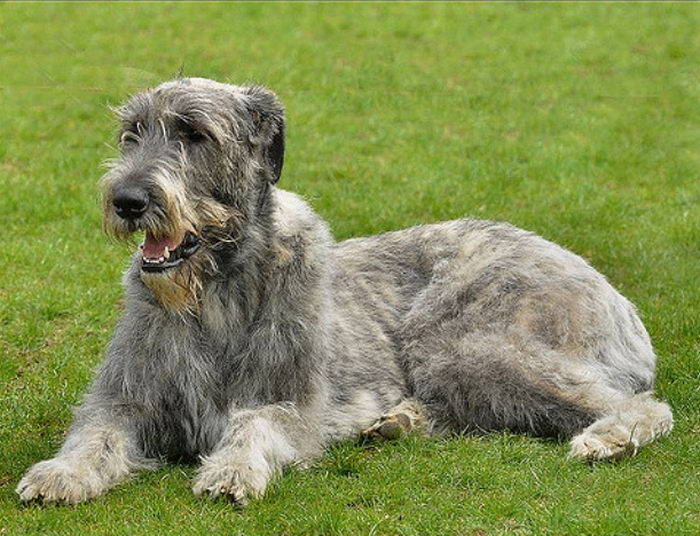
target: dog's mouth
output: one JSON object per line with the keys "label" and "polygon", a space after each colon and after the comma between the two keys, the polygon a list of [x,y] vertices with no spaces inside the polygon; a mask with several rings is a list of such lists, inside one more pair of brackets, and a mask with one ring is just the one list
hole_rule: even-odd
{"label": "dog's mouth", "polygon": [[141,269],[145,272],[162,272],[176,268],[184,262],[196,252],[200,246],[200,238],[193,233],[188,231],[179,237],[171,237],[167,236],[157,238],[147,230],[143,244],[141,244],[142,260]]}

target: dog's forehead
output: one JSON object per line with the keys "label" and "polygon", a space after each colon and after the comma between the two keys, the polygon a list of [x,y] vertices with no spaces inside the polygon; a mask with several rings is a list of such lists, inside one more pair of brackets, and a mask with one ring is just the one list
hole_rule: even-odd
{"label": "dog's forehead", "polygon": [[208,115],[229,107],[232,103],[241,98],[243,94],[240,87],[202,78],[184,78],[165,82],[154,88],[149,89],[130,97],[118,111],[118,115],[123,119],[129,120],[133,118],[166,115],[187,116],[204,114]]}

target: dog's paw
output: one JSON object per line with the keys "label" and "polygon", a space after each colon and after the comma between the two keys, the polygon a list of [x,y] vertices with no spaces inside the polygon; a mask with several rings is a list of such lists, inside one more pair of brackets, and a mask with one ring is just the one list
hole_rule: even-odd
{"label": "dog's paw", "polygon": [[673,429],[674,425],[674,421],[669,408],[667,414],[657,420],[654,424],[652,431],[652,438],[663,436],[670,434]]}
{"label": "dog's paw", "polygon": [[227,464],[205,459],[197,475],[192,489],[195,495],[200,496],[205,495],[212,499],[222,497],[241,505],[247,505],[249,498],[259,498],[264,494],[269,477],[268,472],[262,468],[255,468],[250,464],[231,463]]}
{"label": "dog's paw", "polygon": [[397,406],[381,417],[368,428],[361,432],[361,439],[385,439],[389,440],[396,439],[412,432],[425,433],[427,428],[427,421],[423,407],[420,403],[408,399]]}
{"label": "dog's paw", "polygon": [[410,418],[404,413],[388,415],[383,416],[368,428],[361,432],[362,439],[380,439],[391,440],[400,438],[410,432],[412,428]]}
{"label": "dog's paw", "polygon": [[625,426],[617,425],[605,429],[597,430],[586,430],[572,439],[569,458],[582,459],[591,461],[616,460],[636,455],[640,444],[634,439],[633,434]]}
{"label": "dog's paw", "polygon": [[30,469],[17,486],[16,490],[22,502],[39,501],[46,503],[51,502],[62,502],[74,504],[93,498],[103,492],[95,473],[82,467],[77,466],[59,458],[54,458],[36,464]]}

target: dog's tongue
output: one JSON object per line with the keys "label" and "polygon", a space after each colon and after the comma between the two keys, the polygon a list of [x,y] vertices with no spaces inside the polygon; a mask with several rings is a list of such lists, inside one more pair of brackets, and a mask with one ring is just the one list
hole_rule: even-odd
{"label": "dog's tongue", "polygon": [[149,232],[147,232],[145,238],[143,249],[143,256],[149,258],[157,258],[166,256],[165,253],[166,246],[170,252],[178,247],[182,241],[182,238],[164,237],[157,239]]}

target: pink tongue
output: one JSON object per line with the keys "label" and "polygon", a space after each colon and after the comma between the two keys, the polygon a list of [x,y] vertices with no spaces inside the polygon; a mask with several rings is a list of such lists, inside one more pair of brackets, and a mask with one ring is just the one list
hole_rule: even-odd
{"label": "pink tongue", "polygon": [[146,235],[143,247],[143,257],[152,258],[156,259],[162,256],[165,256],[165,250],[166,246],[171,251],[177,248],[182,242],[182,238],[178,239],[167,237],[156,239],[151,233],[147,232]]}

